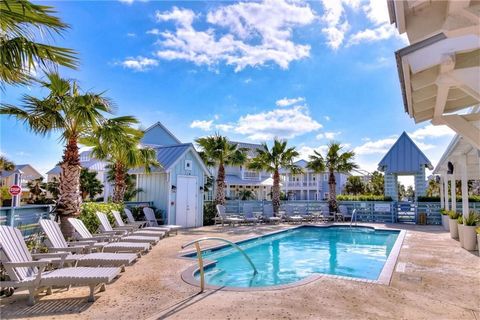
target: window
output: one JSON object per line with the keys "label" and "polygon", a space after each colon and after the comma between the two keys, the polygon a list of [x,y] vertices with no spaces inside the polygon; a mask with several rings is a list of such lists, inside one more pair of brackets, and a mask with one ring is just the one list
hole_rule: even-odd
{"label": "window", "polygon": [[328,174],[324,174],[324,181],[328,181]]}
{"label": "window", "polygon": [[328,199],[329,198],[329,194],[330,193],[326,192],[324,194],[324,199]]}

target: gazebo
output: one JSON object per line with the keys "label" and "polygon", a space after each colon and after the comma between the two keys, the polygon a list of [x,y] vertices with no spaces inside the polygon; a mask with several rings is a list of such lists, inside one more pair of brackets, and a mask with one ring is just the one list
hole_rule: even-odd
{"label": "gazebo", "polygon": [[398,201],[398,176],[407,175],[413,175],[415,184],[415,197],[421,196],[425,195],[426,187],[426,181],[425,168],[434,169],[430,161],[423,153],[408,135],[405,131],[404,131],[395,143],[379,163],[378,166],[378,170],[384,172],[385,178],[384,192],[385,196],[390,196],[393,200]]}
{"label": "gazebo", "polygon": [[[456,210],[457,207],[456,200],[455,184],[457,179],[461,181],[462,201],[462,213],[464,217],[468,216],[469,209],[468,190],[468,180],[480,179],[480,150],[471,144],[462,136],[457,134],[450,143],[434,171],[434,174],[440,175],[441,181],[440,186],[441,206],[447,210]],[[451,202],[449,202],[448,187],[449,180],[451,184]]]}

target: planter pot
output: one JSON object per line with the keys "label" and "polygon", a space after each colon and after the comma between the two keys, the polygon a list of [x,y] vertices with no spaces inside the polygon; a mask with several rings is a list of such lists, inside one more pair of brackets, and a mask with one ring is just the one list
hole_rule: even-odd
{"label": "planter pot", "polygon": [[458,223],[456,219],[450,219],[450,218],[448,219],[449,223],[449,228],[450,234],[452,239],[458,239],[459,236],[458,231]]}
{"label": "planter pot", "polygon": [[443,215],[441,216],[442,218],[442,224],[445,230],[448,231],[450,230],[449,225],[449,216],[447,215]]}
{"label": "planter pot", "polygon": [[477,246],[479,253],[480,256],[480,234],[477,234]]}
{"label": "planter pot", "polygon": [[477,242],[476,226],[467,226],[463,225],[462,228],[462,234],[463,240],[462,247],[467,250],[470,251],[476,250]]}
{"label": "planter pot", "polygon": [[464,227],[463,224],[458,224],[458,232],[460,244],[463,249],[464,246],[463,228]]}

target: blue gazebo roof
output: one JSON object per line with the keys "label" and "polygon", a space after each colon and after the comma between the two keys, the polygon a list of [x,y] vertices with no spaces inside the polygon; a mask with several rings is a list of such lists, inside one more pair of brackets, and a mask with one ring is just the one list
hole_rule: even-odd
{"label": "blue gazebo roof", "polygon": [[432,171],[433,167],[430,161],[407,134],[405,131],[399,138],[379,163],[378,166],[378,170],[386,173],[387,174],[413,174],[418,172],[426,167]]}

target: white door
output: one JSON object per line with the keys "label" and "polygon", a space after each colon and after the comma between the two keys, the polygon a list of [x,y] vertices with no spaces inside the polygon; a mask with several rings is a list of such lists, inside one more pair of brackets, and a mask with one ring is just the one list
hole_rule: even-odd
{"label": "white door", "polygon": [[177,179],[176,204],[176,224],[185,227],[196,227],[197,205],[198,190],[197,185],[197,178],[190,176],[178,176]]}

